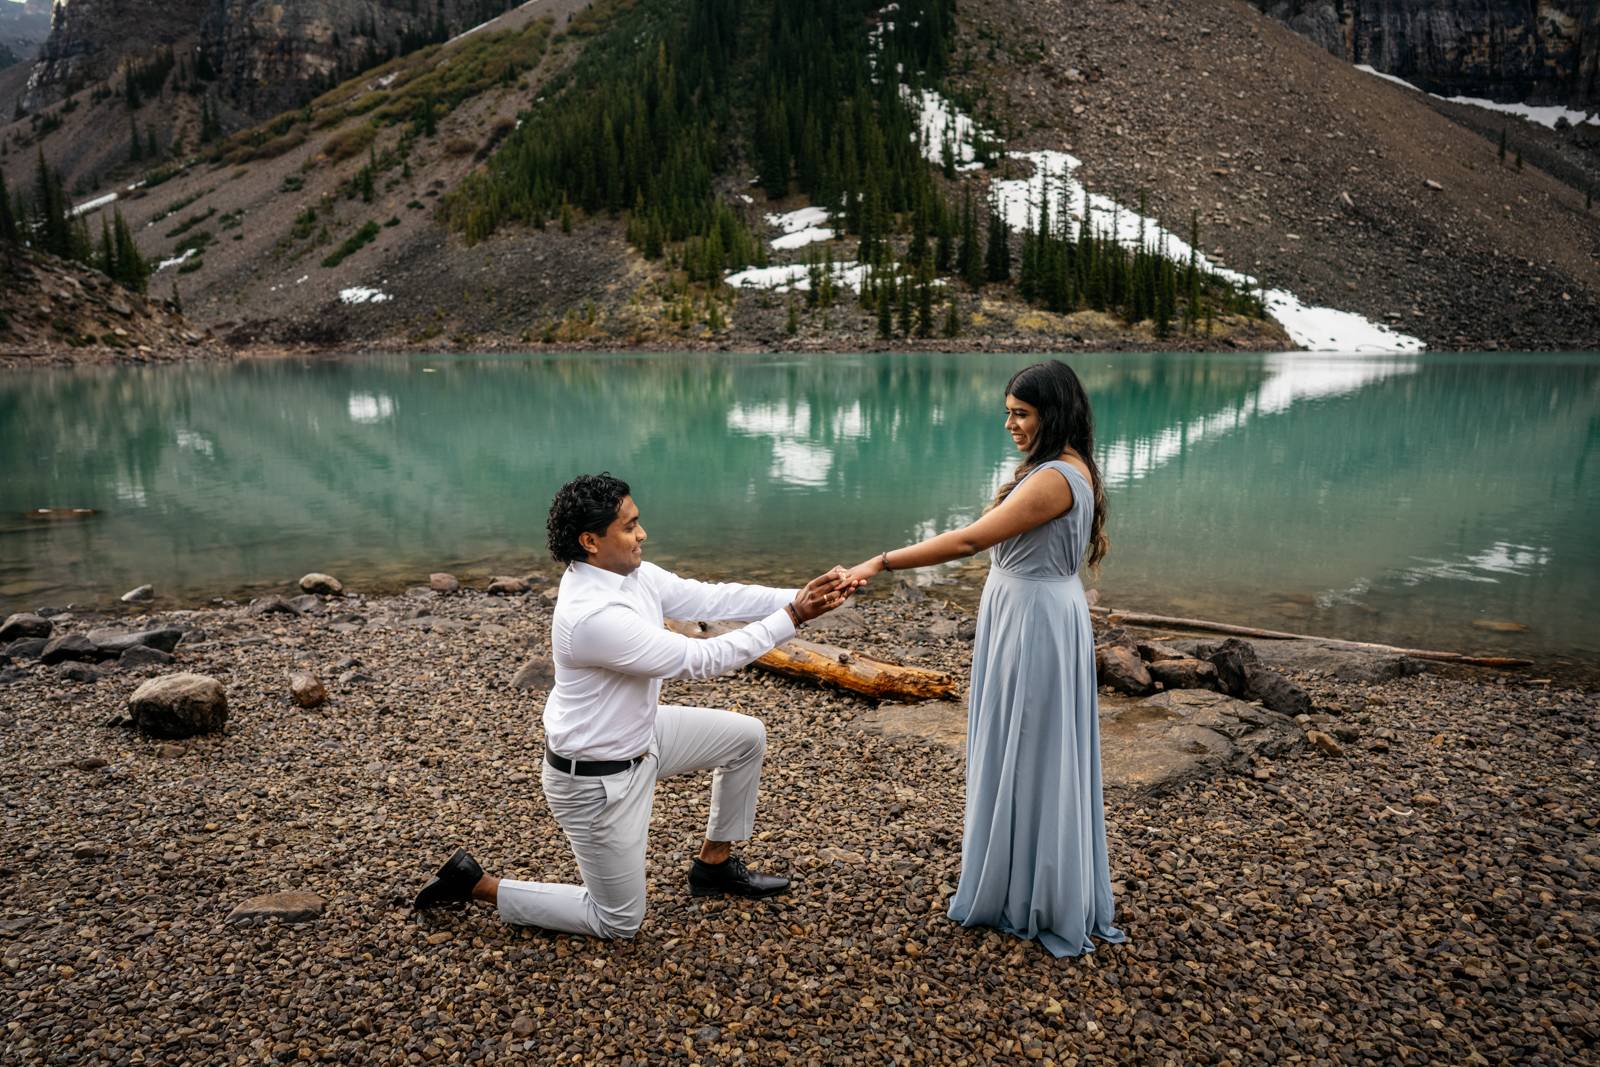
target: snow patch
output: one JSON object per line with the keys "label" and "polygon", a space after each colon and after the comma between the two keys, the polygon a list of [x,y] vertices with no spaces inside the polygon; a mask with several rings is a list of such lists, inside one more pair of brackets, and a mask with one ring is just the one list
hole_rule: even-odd
{"label": "snow patch", "polygon": [[190,248],[180,255],[176,257],[161,261],[156,268],[157,272],[163,271],[171,267],[181,265],[198,254],[197,249]]}
{"label": "snow patch", "polygon": [[[1487,99],[1462,96],[1445,97],[1428,92],[1429,97],[1451,103],[1468,105],[1513,115],[1553,129],[1557,126],[1559,120],[1565,118],[1572,126],[1586,123],[1600,125],[1600,114],[1592,114],[1555,105],[1547,106],[1499,102]],[[1424,91],[1402,78],[1381,72],[1367,64],[1358,64],[1355,69],[1417,92]]]}
{"label": "snow patch", "polygon": [[768,225],[784,230],[784,236],[773,240],[770,245],[774,250],[787,251],[797,250],[815,242],[831,240],[839,235],[830,227],[825,225],[830,219],[830,214],[826,209],[818,207],[809,207],[784,214],[769,214],[764,217]]}
{"label": "snow patch", "polygon": [[[1033,163],[1034,175],[1029,178],[994,182],[991,187],[995,203],[1010,226],[1018,229],[1034,227],[1044,205],[1049,204],[1054,227],[1067,226],[1069,235],[1075,238],[1086,224],[1092,234],[1112,235],[1120,243],[1134,248],[1140,244],[1183,262],[1192,254],[1189,243],[1161,227],[1159,223],[1104,196],[1090,193],[1073,175],[1082,163],[1065,152],[1045,151],[1014,156]],[[1349,312],[1307,305],[1285,289],[1270,289],[1261,294],[1267,311],[1302,349],[1325,352],[1420,352],[1425,347],[1420,340]],[[1197,266],[1203,271],[1214,273],[1246,289],[1259,289],[1259,282],[1246,274],[1214,265],[1204,254],[1194,250]]]}
{"label": "snow patch", "polygon": [[348,305],[356,305],[368,303],[384,303],[392,299],[388,294],[376,289],[364,287],[353,287],[342,290],[339,295],[341,302]]}
{"label": "snow patch", "polygon": [[72,208],[71,215],[75,217],[101,208],[119,199],[119,193],[113,192],[87,201]]}
{"label": "snow patch", "polygon": [[949,146],[957,170],[967,171],[982,169],[984,165],[977,161],[975,143],[980,132],[988,136],[988,132],[980,130],[973,120],[936,92],[924,89],[919,91],[902,83],[901,95],[919,114],[920,137],[923,156],[932,163],[942,165],[945,158],[945,147]]}
{"label": "snow patch", "polygon": [[[728,276],[725,280],[730,287],[749,289],[765,289],[780,293],[810,291],[810,267],[804,263],[748,269]],[[868,268],[854,261],[834,265],[832,274],[835,284],[860,292],[865,283]]]}

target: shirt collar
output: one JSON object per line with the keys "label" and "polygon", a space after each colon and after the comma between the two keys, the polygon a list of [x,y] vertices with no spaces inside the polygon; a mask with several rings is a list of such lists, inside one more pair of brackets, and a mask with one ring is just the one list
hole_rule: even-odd
{"label": "shirt collar", "polygon": [[586,583],[596,584],[609,591],[619,591],[626,579],[622,576],[610,571],[590,565],[584,562],[574,562],[569,565],[574,577]]}

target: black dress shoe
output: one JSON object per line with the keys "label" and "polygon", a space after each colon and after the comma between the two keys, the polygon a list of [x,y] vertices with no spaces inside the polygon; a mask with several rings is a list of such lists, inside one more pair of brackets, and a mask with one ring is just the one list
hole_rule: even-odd
{"label": "black dress shoe", "polygon": [[415,899],[414,907],[420,909],[447,903],[469,901],[474,887],[483,876],[483,868],[463,849],[458,849],[452,857],[444,863],[433,879],[422,888]]}
{"label": "black dress shoe", "polygon": [[789,888],[790,882],[788,878],[760,874],[749,869],[739,857],[733,856],[721,864],[709,864],[697,858],[693,862],[689,871],[688,880],[692,897],[732,895],[755,899],[769,897],[783,893]]}

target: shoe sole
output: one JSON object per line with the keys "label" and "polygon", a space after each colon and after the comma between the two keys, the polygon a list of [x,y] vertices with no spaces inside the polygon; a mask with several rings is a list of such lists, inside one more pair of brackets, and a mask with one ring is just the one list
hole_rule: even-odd
{"label": "shoe sole", "polygon": [[780,887],[769,891],[746,893],[716,888],[705,888],[690,886],[691,897],[723,897],[730,896],[742,899],[765,899],[784,894],[789,891],[789,886]]}

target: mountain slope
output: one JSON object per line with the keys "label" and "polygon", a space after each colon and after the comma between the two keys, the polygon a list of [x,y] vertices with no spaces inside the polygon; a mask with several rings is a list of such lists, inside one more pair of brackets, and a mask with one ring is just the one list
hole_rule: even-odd
{"label": "mountain slope", "polygon": [[[1600,229],[1580,197],[1531,166],[1520,172],[1496,162],[1494,145],[1438,115],[1419,95],[1361,74],[1239,0],[1197,0],[1181,9],[1110,1],[996,0],[960,7],[951,81],[983,120],[1001,131],[1014,149],[1070,150],[1089,189],[1131,206],[1147,195],[1149,214],[1180,235],[1198,215],[1202,249],[1214,260],[1325,306],[1359,313],[1440,347],[1593,347],[1600,332]],[[850,299],[814,309],[800,294],[714,292],[684,282],[676,250],[654,263],[630,245],[626,216],[576,214],[569,225],[509,223],[479,243],[446,226],[441,204],[494,155],[540,96],[554,93],[611,15],[632,3],[536,0],[462,40],[381,67],[228,142],[215,157],[132,191],[131,171],[113,187],[147,257],[169,263],[150,283],[161,297],[176,287],[189,314],[234,341],[394,344],[802,347],[880,347],[874,314]],[[1052,314],[1021,302],[1014,287],[991,286],[978,297],[958,283],[944,289],[959,307],[962,331],[949,347],[1156,347],[1153,330],[1096,313]],[[753,186],[761,165],[738,147],[725,160],[714,191],[767,244],[775,239],[762,216],[807,206],[801,197],[771,199]],[[1221,322],[1216,336],[1179,336],[1166,345],[1288,346],[1277,326],[1242,318]],[[1009,161],[997,172],[965,172],[942,182],[955,204],[1003,176],[1026,177],[1027,165]],[[466,86],[423,132],[418,100],[450,89]],[[127,110],[107,107],[100,138],[126,141]],[[840,263],[857,255],[854,236],[810,246]],[[14,187],[25,181],[29,155],[0,156]],[[895,239],[904,252],[910,216]]]}
{"label": "mountain slope", "polygon": [[1220,251],[1225,262],[1311,299],[1393,323],[1441,348],[1595,347],[1600,334],[1600,212],[1585,212],[1585,197],[1530,166],[1520,172],[1497,161],[1495,144],[1443,118],[1417,93],[1373,79],[1238,0],[1194,0],[1178,6],[1057,0],[996,0],[966,7],[968,81],[989,85],[1009,103],[1011,123],[1022,142],[1066,148],[1082,158],[1090,187],[1129,198],[1148,188],[1153,212],[1180,232],[1193,210],[1199,212],[1204,247]]}

